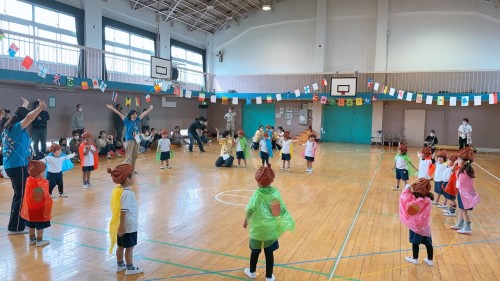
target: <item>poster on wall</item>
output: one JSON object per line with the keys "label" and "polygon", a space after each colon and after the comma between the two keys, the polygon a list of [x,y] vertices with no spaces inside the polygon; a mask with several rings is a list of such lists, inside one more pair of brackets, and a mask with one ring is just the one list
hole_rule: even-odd
{"label": "poster on wall", "polygon": [[284,109],[282,106],[280,109],[280,114],[284,114]]}
{"label": "poster on wall", "polygon": [[276,113],[275,117],[277,118],[281,118],[282,115],[280,113]]}
{"label": "poster on wall", "polygon": [[288,113],[293,112],[293,111],[292,107],[286,107],[286,112]]}
{"label": "poster on wall", "polygon": [[308,110],[306,109],[303,109],[299,110],[299,124],[303,125],[307,125],[307,118]]}
{"label": "poster on wall", "polygon": [[300,114],[299,113],[299,109],[296,108],[296,110],[295,108],[293,114],[296,115]]}
{"label": "poster on wall", "polygon": [[293,116],[292,113],[285,113],[285,119],[290,120],[294,117]]}
{"label": "poster on wall", "polygon": [[307,109],[312,110],[313,108],[313,103],[308,103],[307,105]]}
{"label": "poster on wall", "polygon": [[287,124],[286,122],[287,126],[291,126],[291,120],[287,120]]}

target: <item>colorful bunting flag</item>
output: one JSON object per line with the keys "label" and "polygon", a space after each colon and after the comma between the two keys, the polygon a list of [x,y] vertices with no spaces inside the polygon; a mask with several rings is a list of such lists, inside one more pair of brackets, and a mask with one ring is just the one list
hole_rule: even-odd
{"label": "colorful bunting flag", "polygon": [[25,69],[29,70],[31,67],[33,63],[33,59],[29,56],[27,55],[23,60],[21,64]]}
{"label": "colorful bunting flag", "polygon": [[423,95],[421,94],[417,94],[416,101],[416,103],[422,103],[423,97]]}
{"label": "colorful bunting flag", "polygon": [[191,98],[192,96],[192,91],[190,90],[186,90],[185,97],[186,98]]}
{"label": "colorful bunting flag", "polygon": [[267,99],[266,97],[267,103],[272,103],[273,101],[272,96],[271,95],[267,95]]}
{"label": "colorful bunting flag", "polygon": [[383,89],[383,93],[386,94],[388,93],[388,86],[384,86]]}
{"label": "colorful bunting flag", "polygon": [[99,87],[101,91],[102,92],[104,93],[107,87],[107,84],[103,81],[105,80],[102,80],[99,86]]}
{"label": "colorful bunting flag", "polygon": [[163,82],[161,86],[161,90],[165,92],[170,89],[171,85],[170,83],[164,82]]}
{"label": "colorful bunting flag", "polygon": [[474,106],[480,106],[481,104],[481,95],[478,95],[474,96]]}
{"label": "colorful bunting flag", "polygon": [[407,92],[406,100],[408,101],[412,101],[413,93],[411,92]]}
{"label": "colorful bunting flag", "polygon": [[369,99],[368,97],[364,99],[364,104],[371,104],[371,102],[370,97]]}
{"label": "colorful bunting flag", "polygon": [[151,97],[149,93],[148,92],[145,96],[145,99],[147,103],[150,103],[151,101]]}
{"label": "colorful bunting flag", "polygon": [[61,81],[61,75],[57,73],[55,73],[53,77],[53,83],[57,85],[60,85],[61,84],[60,79]]}
{"label": "colorful bunting flag", "polygon": [[309,86],[305,86],[304,89],[305,94],[309,94],[310,92],[310,87]]}
{"label": "colorful bunting flag", "polygon": [[294,92],[296,97],[299,97],[300,95],[300,90],[298,89],[297,88]]}
{"label": "colorful bunting flag", "polygon": [[318,91],[319,89],[318,84],[317,83],[313,83],[312,86],[312,87],[314,91]]}
{"label": "colorful bunting flag", "polygon": [[329,104],[330,106],[334,106],[336,104],[336,100],[334,98],[330,98],[329,100]]}
{"label": "colorful bunting flag", "polygon": [[427,95],[426,100],[426,104],[427,104],[431,105],[433,101],[433,96],[429,95]]}
{"label": "colorful bunting flag", "polygon": [[216,103],[216,95],[211,95],[210,99],[211,103]]}
{"label": "colorful bunting flag", "polygon": [[498,93],[494,92],[496,93],[489,94],[489,104],[497,104],[498,102]]}
{"label": "colorful bunting flag", "polygon": [[238,97],[233,97],[232,102],[233,105],[238,105]]}
{"label": "colorful bunting flag", "polygon": [[256,104],[262,104],[262,97],[258,96],[257,98],[256,96]]}
{"label": "colorful bunting flag", "polygon": [[395,92],[395,88],[390,88],[389,95],[394,96]]}
{"label": "colorful bunting flag", "polygon": [[355,102],[356,100],[356,106],[359,106],[363,105],[363,99],[361,98],[356,98]]}
{"label": "colorful bunting flag", "polygon": [[222,105],[227,105],[228,103],[228,97],[223,96],[222,99]]}
{"label": "colorful bunting flag", "polygon": [[328,100],[329,99],[325,96],[322,96],[321,99],[321,104],[326,104]]}
{"label": "colorful bunting flag", "polygon": [[276,94],[276,101],[281,101],[282,99],[282,98],[281,94],[277,93],[279,94]]}
{"label": "colorful bunting flag", "polygon": [[369,88],[373,87],[373,81],[374,80],[370,79],[368,81],[368,86]]}
{"label": "colorful bunting flag", "polygon": [[198,100],[200,101],[204,101],[205,99],[205,93],[199,93]]}
{"label": "colorful bunting flag", "polygon": [[126,97],[125,104],[128,108],[129,107],[131,106],[131,98],[130,97]]}
{"label": "colorful bunting flag", "polygon": [[19,48],[13,43],[12,42],[8,50],[8,53],[11,58],[13,58],[19,50]]}
{"label": "colorful bunting flag", "polygon": [[403,99],[404,95],[404,91],[403,90],[399,90],[398,93],[398,97],[397,98],[401,100]]}
{"label": "colorful bunting flag", "polygon": [[115,91],[114,90],[112,96],[112,100],[115,104],[118,100],[118,93]]}
{"label": "colorful bunting flag", "polygon": [[89,86],[88,88],[88,83],[87,81],[83,81],[82,80],[81,85],[82,90],[88,90]]}
{"label": "colorful bunting flag", "polygon": [[2,41],[5,36],[4,32],[1,30],[0,31],[0,43]]}
{"label": "colorful bunting flag", "polygon": [[154,87],[155,92],[158,93],[161,91],[161,86],[158,84],[157,83]]}
{"label": "colorful bunting flag", "polygon": [[345,99],[337,99],[338,105],[339,106],[344,106],[345,104]]}
{"label": "colorful bunting flag", "polygon": [[92,85],[94,89],[98,89],[100,88],[99,85],[98,79],[92,79]]}
{"label": "colorful bunting flag", "polygon": [[437,105],[442,106],[444,105],[444,96],[438,96],[437,99]]}
{"label": "colorful bunting flag", "polygon": [[374,91],[378,91],[379,89],[380,84],[377,82],[374,84],[373,90],[374,88]]}
{"label": "colorful bunting flag", "polygon": [[141,106],[141,98],[140,97],[136,97],[135,100],[136,105],[137,107]]}
{"label": "colorful bunting flag", "polygon": [[317,94],[314,94],[312,100],[315,101],[319,101],[319,98]]}
{"label": "colorful bunting flag", "polygon": [[456,106],[457,98],[458,97],[450,97],[450,101],[449,99],[450,106]]}
{"label": "colorful bunting flag", "polygon": [[48,69],[44,66],[40,65],[39,68],[38,72],[38,76],[43,77],[41,78],[45,79],[47,74],[48,74],[49,70],[50,69]]}
{"label": "colorful bunting flag", "polygon": [[74,84],[74,78],[72,77],[66,77],[66,82],[67,82],[66,84],[68,88],[73,88]]}
{"label": "colorful bunting flag", "polygon": [[372,98],[372,102],[374,102],[378,101],[378,96],[377,95],[373,95]]}
{"label": "colorful bunting flag", "polygon": [[347,99],[347,106],[353,106],[353,99]]}
{"label": "colorful bunting flag", "polygon": [[469,97],[467,96],[463,97],[461,99],[461,106],[468,106],[469,104]]}
{"label": "colorful bunting flag", "polygon": [[327,86],[328,84],[326,78],[323,78],[322,81],[322,86]]}
{"label": "colorful bunting flag", "polygon": [[174,95],[180,96],[181,94],[181,88],[179,87],[174,87],[174,92],[173,90]]}

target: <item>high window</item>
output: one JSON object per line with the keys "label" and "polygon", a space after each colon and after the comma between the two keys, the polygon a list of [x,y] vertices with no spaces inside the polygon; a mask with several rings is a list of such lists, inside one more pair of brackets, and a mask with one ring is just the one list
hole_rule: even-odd
{"label": "high window", "polygon": [[203,74],[204,70],[204,64],[205,50],[200,49],[187,45],[183,43],[172,40],[171,43],[171,58],[173,66],[176,66],[180,68],[178,80],[183,82],[197,84],[203,86],[205,85],[205,78]]}

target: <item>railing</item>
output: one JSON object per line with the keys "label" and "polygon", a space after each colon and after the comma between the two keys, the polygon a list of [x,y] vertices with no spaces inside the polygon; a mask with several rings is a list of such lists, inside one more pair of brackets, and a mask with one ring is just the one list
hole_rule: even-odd
{"label": "railing", "polygon": [[[0,69],[4,69],[37,73],[41,65],[49,70],[48,76],[57,73],[64,76],[85,78],[153,86],[157,81],[150,77],[150,60],[132,57],[124,55],[67,43],[9,31],[0,43]],[[213,80],[213,76],[200,72],[178,67],[179,73],[179,77],[195,77],[197,81],[204,81],[208,88],[212,87]],[[183,88],[189,90],[200,90],[203,85],[180,81],[177,81],[181,83]],[[12,42],[20,49],[14,57],[10,57],[6,52],[9,48]],[[29,55],[34,61],[33,65],[28,69],[22,66],[22,62],[26,55]]]}

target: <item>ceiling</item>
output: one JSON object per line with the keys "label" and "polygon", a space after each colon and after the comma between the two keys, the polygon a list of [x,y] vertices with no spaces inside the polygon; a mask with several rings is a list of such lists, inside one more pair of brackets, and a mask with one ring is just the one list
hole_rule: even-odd
{"label": "ceiling", "polygon": [[[130,0],[133,10],[142,10],[146,9],[151,10],[157,13],[162,21],[167,22],[178,21],[187,25],[190,31],[200,30],[207,33],[213,34],[220,30],[224,30],[229,28],[231,24],[239,24],[240,21],[246,19],[251,14],[261,10],[263,4],[270,4],[271,0],[134,0]],[[282,0],[272,0],[272,3],[273,5]]]}

